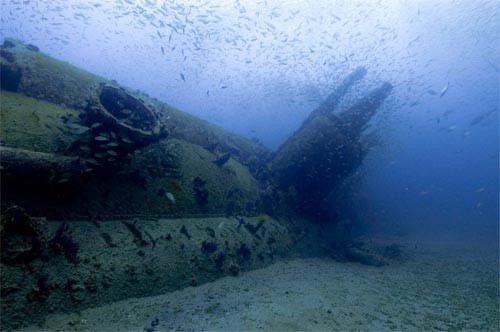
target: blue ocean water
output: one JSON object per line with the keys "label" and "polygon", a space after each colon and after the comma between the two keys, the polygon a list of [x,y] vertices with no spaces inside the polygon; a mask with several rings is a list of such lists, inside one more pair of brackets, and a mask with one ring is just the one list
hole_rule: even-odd
{"label": "blue ocean water", "polygon": [[381,81],[389,81],[395,87],[367,131],[375,132],[379,140],[359,170],[350,198],[356,217],[371,228],[405,231],[418,230],[477,230],[498,235],[499,209],[499,36],[500,4],[496,1],[300,1],[296,0],[270,1],[159,1],[155,0],[79,1],[52,1],[2,0],[0,38],[13,37],[36,45],[45,53],[135,89],[139,89],[169,104],[275,149],[286,139],[344,77],[358,66],[366,67],[369,74],[342,100],[341,110],[354,102]]}
{"label": "blue ocean water", "polygon": [[[205,128],[200,129],[192,151],[169,151],[166,143],[134,159],[127,174],[114,166],[122,161],[117,152],[133,152],[127,130],[123,137],[98,122],[63,121],[69,127],[85,133],[101,127],[73,147],[91,151],[72,158],[97,167],[106,156],[103,169],[86,168],[80,180],[92,179],[91,190],[74,205],[90,206],[86,220],[57,220],[29,208],[30,197],[41,211],[71,210],[72,202],[62,190],[71,179],[51,172],[49,182],[59,205],[54,207],[39,198],[50,191],[23,180],[28,171],[13,179],[22,199],[2,212],[2,320],[7,329],[28,325],[27,330],[315,330],[499,330],[498,280],[500,199],[500,116],[500,1],[490,0],[106,0],[0,0],[0,43],[10,37],[31,45],[27,49],[40,52],[139,91],[276,151],[356,68],[365,68],[368,73],[351,87],[335,109],[340,114],[386,81],[393,87],[360,139],[370,148],[359,168],[327,198],[328,209],[324,209],[320,180],[302,181],[305,195],[280,177],[300,178],[300,167],[279,167],[279,158],[263,158],[256,165],[231,150],[231,136],[223,153],[199,140]],[[329,177],[326,171],[352,169],[325,162],[325,147],[292,151],[312,152],[305,168]],[[342,146],[329,152],[342,165],[357,165],[357,152],[343,154]],[[2,135],[2,152],[19,147],[4,145],[5,133],[16,133],[19,118],[13,116]],[[247,203],[238,211],[234,204],[247,187],[255,194]],[[195,156],[183,167],[161,159],[176,156]],[[357,146],[340,116],[341,135],[335,137]],[[6,99],[10,96],[9,115],[16,114],[15,94],[1,90]],[[231,175],[227,195],[218,191],[226,173]],[[217,171],[176,177],[198,167]],[[25,66],[19,61],[29,89],[31,66]],[[2,49],[2,65],[12,57],[6,43]],[[242,182],[259,182],[254,186],[243,185],[235,168],[246,172]],[[97,205],[94,211],[85,199],[95,194]],[[17,151],[39,152],[36,147],[27,151],[32,138]],[[117,110],[125,115],[133,112],[122,104]],[[41,125],[37,110],[28,115]],[[126,177],[133,179],[112,195]],[[232,159],[239,168],[223,167]],[[159,165],[146,165],[155,155]],[[101,189],[100,183],[120,174]],[[303,212],[315,222],[289,211]],[[53,156],[42,150],[37,158]],[[120,220],[107,220],[105,211]],[[158,175],[167,172],[168,184]],[[136,114],[119,118],[125,123]],[[185,140],[180,150],[193,142]],[[271,217],[252,214],[271,213]]]}

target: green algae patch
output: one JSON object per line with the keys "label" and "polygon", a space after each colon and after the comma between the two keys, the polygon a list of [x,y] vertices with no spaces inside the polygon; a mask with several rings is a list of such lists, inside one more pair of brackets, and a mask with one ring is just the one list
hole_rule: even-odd
{"label": "green algae patch", "polygon": [[3,55],[1,59],[3,80],[6,81],[5,76],[10,78],[7,82],[11,91],[19,92],[31,97],[44,100],[64,106],[75,108],[80,110],[84,108],[90,91],[90,86],[107,80],[87,72],[65,62],[54,59],[24,44],[14,40],[8,39],[10,47],[3,47],[2,50]]}
{"label": "green algae patch", "polygon": [[0,138],[4,145],[8,147],[17,148],[42,152],[53,153],[64,150],[73,140],[74,136],[69,132],[69,128],[64,123],[63,119],[78,116],[78,112],[72,109],[66,108],[47,102],[24,96],[20,94],[1,90],[0,97],[1,102],[0,119],[1,125]]}
{"label": "green algae patch", "polygon": [[236,159],[249,168],[253,172],[263,166],[263,161],[268,161],[271,157],[271,150],[265,147],[233,133],[229,132],[218,126],[179,110],[147,96],[143,95],[141,97],[155,105],[160,112],[160,116],[163,117],[165,123],[168,123],[171,129],[171,136],[203,147],[213,153],[218,151],[231,153],[233,159]]}
{"label": "green algae patch", "polygon": [[63,216],[68,219],[78,219],[84,217],[92,217],[101,219],[125,218],[134,216],[165,217],[197,217],[235,215],[255,215],[259,213],[260,197],[260,190],[257,182],[246,168],[235,160],[229,160],[223,167],[213,163],[217,156],[201,147],[178,139],[165,139],[136,152],[133,156],[130,164],[113,172],[106,172],[89,175],[86,181],[86,185],[81,187],[71,202],[52,210],[47,207],[60,205],[55,201],[51,204],[45,204],[38,207],[34,205],[30,207],[32,212],[55,218]]}
{"label": "green algae patch", "polygon": [[[181,168],[183,171],[182,186],[189,194],[190,207],[197,207],[198,210],[213,213],[220,211],[229,215],[236,213],[248,215],[252,213],[246,207],[254,204],[259,199],[259,191],[256,180],[252,176],[248,170],[235,160],[230,159],[225,165],[219,166],[213,162],[216,160],[216,155],[205,149],[200,146],[180,141],[178,141],[182,148]],[[203,194],[206,191],[206,199]]]}
{"label": "green algae patch", "polygon": [[[117,83],[78,68],[72,65],[48,56],[17,40],[6,38],[8,46],[2,46],[0,61],[2,72],[2,89],[24,94],[28,96],[78,110],[84,112],[93,86],[100,83]],[[231,153],[233,157],[254,170],[260,166],[262,160],[267,160],[271,154],[270,150],[249,140],[227,131],[217,126],[177,109],[142,92],[132,89],[127,89],[128,92],[136,96],[146,104],[158,110],[158,114],[171,132],[171,136],[203,147],[212,152],[218,150]]]}

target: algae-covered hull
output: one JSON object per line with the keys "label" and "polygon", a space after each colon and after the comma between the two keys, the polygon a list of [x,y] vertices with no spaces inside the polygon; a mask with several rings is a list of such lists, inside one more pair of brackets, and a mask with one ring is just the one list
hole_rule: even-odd
{"label": "algae-covered hull", "polygon": [[[359,165],[363,155],[359,139],[361,129],[390,90],[376,91],[339,118],[320,110],[273,155],[268,149],[173,108],[142,93],[81,70],[43,54],[34,46],[7,39],[1,49],[1,189],[1,256],[2,328],[11,328],[42,319],[48,312],[73,311],[131,297],[154,295],[260,267],[283,257],[317,255],[323,252],[321,224],[310,221],[318,216],[314,209],[337,184]],[[331,167],[344,158],[353,160],[345,167]],[[342,95],[350,84],[347,80],[336,95]],[[320,182],[308,181],[315,176]]]}
{"label": "algae-covered hull", "polygon": [[270,151],[245,139],[229,133],[138,92],[133,91],[44,55],[32,46],[7,39],[1,50],[2,88],[1,93],[2,219],[2,268],[1,281],[2,303],[2,328],[11,328],[42,319],[48,312],[73,311],[131,297],[153,295],[208,281],[224,275],[237,275],[240,271],[259,267],[290,254],[312,234],[303,227],[281,222],[262,214],[262,183],[255,179],[270,155]]}
{"label": "algae-covered hull", "polygon": [[[33,231],[40,235],[36,250],[31,238],[26,234],[22,235],[8,221],[6,228],[9,238],[2,245],[2,316],[4,327],[20,326],[24,322],[41,320],[49,312],[70,312],[132,297],[152,296],[190,286],[195,286],[226,275],[236,276],[242,271],[264,266],[289,255],[291,250],[300,239],[291,235],[288,229],[275,220],[266,216],[245,218],[145,219],[112,220],[104,222],[74,221],[68,223],[52,221],[36,220]],[[14,252],[8,250],[15,244],[20,249]],[[8,218],[12,218],[16,211],[9,211]]]}
{"label": "algae-covered hull", "polygon": [[[1,119],[3,126],[0,138],[4,148],[47,153],[45,165],[39,165],[36,154],[31,161],[24,159],[24,165],[37,173],[37,179],[31,179],[29,174],[19,173],[19,158],[5,151],[2,193],[2,204],[6,206],[23,201],[32,214],[53,218],[112,218],[118,216],[145,215],[180,216],[242,214],[258,214],[259,190],[255,175],[261,162],[271,153],[264,148],[172,108],[137,92],[130,91],[99,77],[82,71],[36,51],[31,47],[8,39],[2,49],[2,101]],[[58,170],[60,157],[75,158],[73,169]],[[224,163],[216,162],[224,157],[228,158]]]}

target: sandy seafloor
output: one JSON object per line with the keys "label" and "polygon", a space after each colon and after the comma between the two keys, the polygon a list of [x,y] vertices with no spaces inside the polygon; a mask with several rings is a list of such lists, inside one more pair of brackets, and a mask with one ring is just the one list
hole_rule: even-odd
{"label": "sandy seafloor", "polygon": [[344,330],[379,331],[393,330],[430,331],[438,330],[459,331],[499,331],[499,267],[497,242],[444,240],[420,241],[409,239],[396,239],[397,243],[404,243],[405,259],[383,267],[374,267],[353,263],[340,263],[327,258],[297,259],[279,262],[262,269],[243,273],[236,277],[225,277],[214,282],[153,297],[124,300],[101,307],[88,309],[76,314],[55,314],[48,317],[42,326],[29,326],[26,330],[77,331],[206,331],[214,330],[235,331],[321,331]]}

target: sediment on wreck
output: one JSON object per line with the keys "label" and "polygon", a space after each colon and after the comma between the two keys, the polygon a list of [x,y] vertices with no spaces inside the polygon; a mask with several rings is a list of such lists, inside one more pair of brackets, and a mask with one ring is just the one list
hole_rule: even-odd
{"label": "sediment on wreck", "polygon": [[[28,321],[41,320],[48,312],[74,311],[132,297],[155,295],[259,267],[293,255],[319,255],[324,252],[322,228],[312,220],[316,217],[314,210],[328,192],[361,162],[364,151],[359,139],[363,127],[390,91],[390,85],[384,84],[341,115],[332,114],[332,107],[354,82],[363,77],[364,70],[355,71],[278,151],[272,160],[270,150],[183,112],[146,95],[84,71],[45,55],[35,47],[7,38],[1,49],[2,100],[1,119],[1,229],[2,258],[1,265],[1,329],[17,328]],[[293,195],[295,200],[279,200]]]}
{"label": "sediment on wreck", "polygon": [[[198,285],[228,275],[236,276],[244,271],[265,266],[290,255],[290,251],[301,240],[299,236],[291,234],[287,228],[276,220],[266,216],[252,217],[173,219],[134,219],[102,222],[74,221],[66,223],[53,221],[43,221],[35,232],[25,235],[9,228],[2,230],[2,243],[16,240],[18,251],[12,252],[3,247],[1,286],[2,294],[2,329],[18,327],[24,322],[32,322],[43,319],[48,312],[70,312],[132,297],[152,296],[186,287]],[[63,233],[62,240],[54,241],[58,231]]]}
{"label": "sediment on wreck", "polygon": [[[54,219],[77,219],[94,218],[109,219],[117,216],[125,218],[144,215],[177,217],[188,216],[254,215],[259,213],[259,185],[255,177],[264,160],[271,154],[269,150],[169,106],[145,95],[52,58],[23,43],[7,38],[1,49],[2,81],[10,81],[9,69],[20,73],[15,89],[2,90],[2,141],[5,147],[22,151],[32,151],[79,158],[73,172],[60,172],[56,169],[46,180],[51,185],[44,188],[36,188],[27,181],[17,181],[15,176],[2,175],[2,205],[7,206],[23,201],[30,213]],[[150,122],[152,128],[138,128],[134,115],[144,114],[140,125]],[[61,204],[60,191],[71,192],[72,199]],[[228,160],[222,165],[215,163],[223,154]],[[175,203],[171,203],[170,195],[174,196]]]}
{"label": "sediment on wreck", "polygon": [[258,170],[269,160],[269,150],[144,95],[51,58],[29,45],[7,39],[1,50],[2,77],[1,142],[1,261],[1,329],[10,329],[41,320],[50,312],[74,311],[132,297],[154,295],[254,269],[295,254],[318,255],[316,232],[303,221],[272,218],[262,212],[261,184],[257,178]]}

